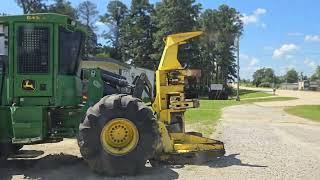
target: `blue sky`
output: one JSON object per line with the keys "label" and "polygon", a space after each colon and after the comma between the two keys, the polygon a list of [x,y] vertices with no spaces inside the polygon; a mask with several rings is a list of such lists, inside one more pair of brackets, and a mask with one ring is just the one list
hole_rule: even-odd
{"label": "blue sky", "polygon": [[[320,64],[320,22],[319,24],[320,14],[318,10],[320,6],[320,1],[312,0],[269,0],[265,1],[261,0],[235,0],[231,1],[225,0],[197,0],[202,4],[204,9],[211,8],[216,8],[222,4],[226,4],[237,9],[244,16],[243,20],[245,24],[244,33],[240,43],[240,52],[241,78],[251,78],[253,72],[257,69],[263,67],[270,67],[274,69],[278,75],[284,74],[288,69],[293,68],[307,75],[311,75],[314,71],[315,67]],[[0,12],[12,14],[22,14],[21,10],[16,4],[14,0],[1,1]],[[108,0],[91,0],[98,5],[99,14],[104,14]],[[70,0],[74,6],[78,5],[83,0]],[[103,26],[98,26],[100,32],[108,27]],[[126,4],[130,4],[130,0],[123,0]],[[156,2],[156,0],[151,0],[151,2]]]}

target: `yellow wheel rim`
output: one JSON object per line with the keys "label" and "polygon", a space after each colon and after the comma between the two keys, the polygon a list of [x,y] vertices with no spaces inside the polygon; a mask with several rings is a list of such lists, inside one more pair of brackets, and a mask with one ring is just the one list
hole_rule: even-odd
{"label": "yellow wheel rim", "polygon": [[116,118],[106,123],[101,132],[100,139],[102,144],[105,151],[114,155],[123,155],[127,154],[133,150],[135,149],[139,140],[139,134],[137,129],[135,125],[130,120],[123,118]]}

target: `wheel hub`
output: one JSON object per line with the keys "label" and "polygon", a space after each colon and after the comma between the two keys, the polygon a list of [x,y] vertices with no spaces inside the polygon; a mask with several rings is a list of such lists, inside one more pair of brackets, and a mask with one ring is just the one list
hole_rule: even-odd
{"label": "wheel hub", "polygon": [[102,144],[105,151],[114,155],[124,155],[132,151],[136,146],[138,142],[139,138],[139,134],[137,129],[135,125],[130,120],[123,118],[116,118],[106,123],[101,132],[100,138]]}

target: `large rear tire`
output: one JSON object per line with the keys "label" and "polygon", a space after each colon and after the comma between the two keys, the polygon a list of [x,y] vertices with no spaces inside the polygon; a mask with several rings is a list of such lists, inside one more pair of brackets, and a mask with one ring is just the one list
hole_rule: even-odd
{"label": "large rear tire", "polygon": [[0,161],[3,161],[7,159],[10,154],[12,150],[11,144],[9,143],[0,143]]}
{"label": "large rear tire", "polygon": [[92,170],[99,173],[113,176],[122,175],[133,175],[143,169],[147,160],[153,157],[160,142],[160,137],[157,122],[151,110],[140,100],[129,95],[111,95],[103,98],[95,105],[87,110],[86,117],[79,127],[79,131],[78,142],[81,154]]}
{"label": "large rear tire", "polygon": [[12,148],[11,146],[12,150],[13,151],[11,152],[16,153],[23,148],[24,145],[20,144],[12,144]]}

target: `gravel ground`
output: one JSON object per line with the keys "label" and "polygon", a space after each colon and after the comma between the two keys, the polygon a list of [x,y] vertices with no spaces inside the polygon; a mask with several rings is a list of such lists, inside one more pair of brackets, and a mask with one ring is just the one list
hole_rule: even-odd
{"label": "gravel ground", "polygon": [[71,139],[67,139],[61,143],[27,146],[22,151],[35,156],[34,158],[11,159],[5,164],[0,165],[0,180],[5,179],[57,179],[61,180],[66,179],[163,179],[282,179],[320,179],[320,124],[297,117],[286,114],[283,110],[283,106],[293,105],[307,102],[312,99],[312,103],[320,104],[320,93],[309,93],[305,94],[300,92],[293,92],[277,91],[278,95],[282,93],[288,96],[293,96],[303,98],[295,101],[249,104],[229,107],[224,110],[223,117],[211,138],[222,140],[225,144],[227,154],[220,159],[201,165],[188,165],[181,167],[173,167],[147,168],[141,175],[134,177],[124,177],[112,178],[99,176],[91,173],[82,160],[75,140]]}
{"label": "gravel ground", "polygon": [[266,107],[250,104],[230,107],[225,109],[223,119],[218,126],[216,132],[216,138],[221,140],[225,143],[227,155],[215,162],[211,162],[206,166],[190,166],[177,170],[180,179],[190,179],[190,177],[197,177],[197,179],[210,179],[212,176],[215,179],[307,179],[320,179],[320,124],[289,115],[283,112],[282,108],[274,107]]}

